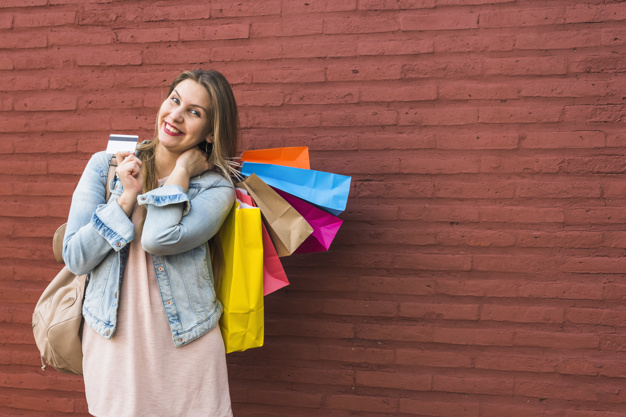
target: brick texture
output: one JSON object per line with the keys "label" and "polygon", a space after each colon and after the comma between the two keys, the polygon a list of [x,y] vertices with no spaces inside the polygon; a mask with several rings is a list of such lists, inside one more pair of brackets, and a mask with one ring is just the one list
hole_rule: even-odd
{"label": "brick texture", "polygon": [[151,138],[155,114],[170,80],[184,68],[214,68],[223,72],[232,83],[241,111],[243,149],[309,145],[313,168],[353,176],[353,185],[343,227],[329,253],[294,256],[283,261],[292,285],[266,297],[266,346],[227,357],[235,416],[370,417],[396,416],[475,417],[615,417],[626,415],[624,354],[626,350],[626,187],[622,177],[626,172],[626,89],[626,4],[617,0],[248,0],[238,1],[4,0],[0,2],[0,225],[0,246],[0,416],[88,416],[81,378],[41,370],[29,323],[35,301],[58,268],[51,251],[51,234],[67,217],[71,193],[90,154],[102,149],[111,131]]}

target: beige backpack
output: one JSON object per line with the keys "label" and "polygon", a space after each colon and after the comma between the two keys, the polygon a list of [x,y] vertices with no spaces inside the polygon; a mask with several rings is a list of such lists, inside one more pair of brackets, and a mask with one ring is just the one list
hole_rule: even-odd
{"label": "beige backpack", "polygon": [[[48,364],[59,371],[75,374],[82,375],[82,343],[81,338],[83,321],[82,308],[87,275],[76,276],[65,266],[45,289],[36,305],[32,322],[33,332],[36,344],[40,352],[42,367],[45,371]],[[62,248],[66,225],[65,223],[56,230],[53,240],[53,248],[55,257],[59,263],[64,263],[62,256]],[[109,171],[106,186],[106,201],[110,198],[109,184],[115,173],[115,165],[112,158],[109,165]]]}

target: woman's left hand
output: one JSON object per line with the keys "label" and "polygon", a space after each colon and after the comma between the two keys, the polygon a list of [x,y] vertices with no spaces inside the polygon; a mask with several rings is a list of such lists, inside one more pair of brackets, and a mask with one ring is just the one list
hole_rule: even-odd
{"label": "woman's left hand", "polygon": [[208,160],[207,154],[203,152],[197,147],[193,147],[179,156],[177,160],[175,169],[184,169],[189,178],[199,175],[212,167]]}

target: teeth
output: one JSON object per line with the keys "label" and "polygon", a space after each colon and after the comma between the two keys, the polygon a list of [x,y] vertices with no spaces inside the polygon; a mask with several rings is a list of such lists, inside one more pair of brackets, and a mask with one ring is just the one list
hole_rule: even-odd
{"label": "teeth", "polygon": [[177,134],[181,133],[181,131],[180,131],[174,127],[166,123],[165,128],[171,132]]}

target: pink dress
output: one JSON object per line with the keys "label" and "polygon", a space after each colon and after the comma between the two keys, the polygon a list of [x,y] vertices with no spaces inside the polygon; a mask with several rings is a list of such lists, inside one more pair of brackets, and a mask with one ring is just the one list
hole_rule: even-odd
{"label": "pink dress", "polygon": [[90,413],[98,417],[232,417],[224,345],[219,326],[187,345],[176,348],[172,342],[171,333],[162,303],[150,254],[143,251],[137,229],[140,219],[139,210],[134,210],[132,218],[136,231],[135,239],[131,242],[128,262],[123,277],[116,333],[108,341],[86,325],[83,331],[83,360],[85,391]]}

